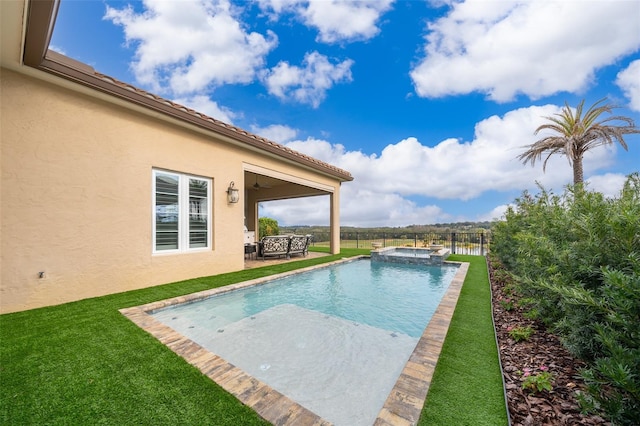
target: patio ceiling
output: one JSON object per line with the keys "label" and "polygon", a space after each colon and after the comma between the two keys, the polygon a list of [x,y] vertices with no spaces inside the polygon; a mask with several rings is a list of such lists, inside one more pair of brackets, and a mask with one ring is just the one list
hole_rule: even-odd
{"label": "patio ceiling", "polygon": [[263,174],[245,171],[244,176],[244,186],[245,190],[251,199],[255,201],[266,201],[296,198],[330,194],[331,191],[316,188],[298,183]]}

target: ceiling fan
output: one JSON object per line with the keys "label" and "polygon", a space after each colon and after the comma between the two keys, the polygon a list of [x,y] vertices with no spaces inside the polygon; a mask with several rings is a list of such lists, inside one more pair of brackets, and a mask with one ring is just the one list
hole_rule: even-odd
{"label": "ceiling fan", "polygon": [[258,175],[256,175],[256,181],[254,185],[253,186],[254,190],[258,190],[263,188],[267,189],[272,187],[271,186],[266,184],[262,184],[262,185],[258,183]]}

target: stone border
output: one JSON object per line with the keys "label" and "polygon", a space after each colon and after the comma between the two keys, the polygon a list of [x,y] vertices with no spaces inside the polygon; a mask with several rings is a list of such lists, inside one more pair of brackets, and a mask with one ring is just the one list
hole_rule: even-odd
{"label": "stone border", "polygon": [[[470,264],[466,262],[461,262],[458,270],[415,348],[388,397],[374,424],[378,426],[393,426],[416,425],[419,420],[444,341]],[[459,262],[444,262],[447,264]]]}
{"label": "stone border", "polygon": [[[134,323],[157,339],[243,403],[251,408],[267,421],[279,425],[332,425],[329,422],[252,376],[155,319],[150,314],[157,310],[172,305],[192,302],[245,287],[263,284],[277,278],[348,261],[353,261],[366,256],[360,256],[279,274],[134,307],[121,309],[120,312]],[[418,422],[438,359],[468,268],[470,264],[454,262],[460,265],[458,270],[387,399],[374,424],[378,426],[391,425],[395,426],[414,425]]]}
{"label": "stone border", "polygon": [[[437,250],[428,248],[418,247],[389,246],[387,247],[371,251],[371,260],[376,261],[389,262],[393,263],[423,265],[442,266],[444,262],[450,254],[450,250],[442,248]],[[394,255],[394,253],[409,253],[405,255]]]}

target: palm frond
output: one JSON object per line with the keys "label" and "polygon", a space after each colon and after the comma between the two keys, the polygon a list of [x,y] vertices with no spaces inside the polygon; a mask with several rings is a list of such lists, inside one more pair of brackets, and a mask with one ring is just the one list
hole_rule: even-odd
{"label": "palm frond", "polygon": [[574,170],[574,179],[582,179],[582,158],[587,151],[599,146],[612,145],[617,141],[625,150],[629,150],[623,136],[640,132],[631,118],[623,116],[613,116],[601,118],[602,114],[607,113],[611,114],[616,107],[606,102],[606,98],[602,98],[589,107],[583,114],[585,100],[582,100],[573,110],[566,101],[559,113],[545,117],[547,122],[541,125],[534,131],[534,136],[546,129],[555,135],[547,136],[525,147],[525,151],[517,157],[521,161],[525,164],[529,163],[533,166],[544,157],[543,166],[543,172],[550,158],[555,155],[565,155]]}

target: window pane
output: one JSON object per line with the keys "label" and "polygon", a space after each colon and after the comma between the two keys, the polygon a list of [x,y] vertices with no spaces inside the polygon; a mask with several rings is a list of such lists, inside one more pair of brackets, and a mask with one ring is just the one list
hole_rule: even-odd
{"label": "window pane", "polygon": [[189,248],[208,247],[208,182],[203,180],[195,179],[189,179]]}
{"label": "window pane", "polygon": [[190,196],[193,197],[205,198],[206,200],[207,194],[207,181],[196,179],[190,179]]}
{"label": "window pane", "polygon": [[179,248],[178,240],[179,238],[179,180],[178,176],[160,173],[156,173],[155,184],[156,182],[155,205],[156,216],[155,220],[156,230],[156,250],[170,250]]}
{"label": "window pane", "polygon": [[178,176],[160,173],[156,173],[156,193],[162,193],[178,195],[179,180]]}
{"label": "window pane", "polygon": [[190,248],[206,247],[208,246],[207,241],[207,233],[206,231],[202,232],[197,232],[191,231],[189,236],[190,240]]}
{"label": "window pane", "polygon": [[156,231],[156,250],[173,250],[178,249],[178,233],[177,231],[173,233],[164,232]]}
{"label": "window pane", "polygon": [[166,251],[170,250],[183,251],[191,249],[206,248],[210,246],[210,202],[211,180],[204,178],[198,178],[176,173],[153,170],[154,194],[154,215],[153,219],[155,242],[155,251]]}

